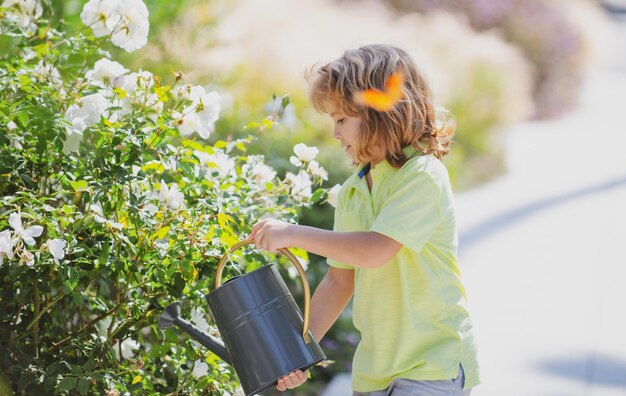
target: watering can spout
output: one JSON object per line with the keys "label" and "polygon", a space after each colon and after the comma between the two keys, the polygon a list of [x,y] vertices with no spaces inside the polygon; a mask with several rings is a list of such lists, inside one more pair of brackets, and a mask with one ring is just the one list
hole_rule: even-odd
{"label": "watering can spout", "polygon": [[230,356],[224,345],[221,341],[207,333],[202,331],[192,324],[184,319],[180,317],[180,302],[174,302],[167,307],[158,319],[158,327],[162,330],[174,325],[175,325],[181,329],[204,346],[210,350],[227,363],[232,365],[232,361]]}

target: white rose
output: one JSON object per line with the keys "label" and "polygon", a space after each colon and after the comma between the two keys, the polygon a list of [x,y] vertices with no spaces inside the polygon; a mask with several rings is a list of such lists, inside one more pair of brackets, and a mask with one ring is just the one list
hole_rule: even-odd
{"label": "white rose", "polygon": [[141,71],[137,72],[133,72],[123,77],[122,87],[127,94],[131,95],[135,93],[138,89],[146,91],[149,91],[154,84],[154,77],[152,73],[148,71]]}
{"label": "white rose", "polygon": [[33,226],[26,229],[23,228],[21,218],[19,213],[11,213],[9,217],[9,224],[14,230],[15,237],[23,239],[26,244],[31,246],[35,244],[34,238],[40,236],[43,231],[43,226]]}
{"label": "white rose", "polygon": [[189,136],[196,132],[201,137],[205,139],[209,137],[211,130],[208,125],[204,124],[201,119],[192,106],[189,106],[183,109],[183,114],[177,112],[173,114],[176,121],[175,125],[183,137]]}
{"label": "white rose", "polygon": [[302,143],[294,145],[294,152],[299,160],[303,162],[308,162],[314,159],[319,152],[318,147],[309,147]]}
{"label": "white rose", "polygon": [[97,93],[82,98],[75,104],[69,107],[65,115],[65,119],[72,124],[73,129],[68,131],[68,135],[74,133],[74,132],[81,133],[88,127],[98,122],[101,116],[107,108],[107,101],[101,94]]}
{"label": "white rose", "polygon": [[116,8],[120,0],[89,0],[84,6],[80,16],[83,23],[92,29],[95,37],[99,37],[109,35],[111,32],[106,23],[107,21],[116,10]]}
{"label": "white rose", "polygon": [[327,180],[328,178],[328,173],[317,161],[313,160],[309,163],[308,169],[309,173],[314,176],[319,177],[323,180]]}
{"label": "white rose", "polygon": [[149,30],[149,12],[142,0],[124,0],[117,3],[115,10],[107,20],[106,23],[107,28],[112,32],[111,40],[113,44],[129,52],[131,52],[142,47],[146,44]]}
{"label": "white rose", "polygon": [[292,186],[291,191],[291,195],[297,200],[302,200],[310,198],[312,195],[312,183],[310,177],[308,173],[304,171],[301,171],[296,175],[290,172],[287,172],[286,179],[291,182]]}
{"label": "white rose", "polygon": [[[128,339],[123,340],[121,344],[121,355],[123,359],[132,359],[135,355],[135,351],[140,348],[139,344],[131,338],[126,338]],[[118,340],[113,346],[117,359],[120,360],[120,344]]]}
{"label": "white rose", "polygon": [[195,326],[199,328],[201,331],[206,332],[209,330],[209,325],[204,314],[201,310],[197,308],[193,308],[191,311],[191,320]]}
{"label": "white rose", "polygon": [[5,16],[8,21],[15,23],[21,28],[31,31],[36,31],[36,26],[33,22],[41,17],[43,12],[42,4],[35,0],[5,0],[0,7],[9,9]]}
{"label": "white rose", "polygon": [[173,183],[169,189],[165,182],[161,180],[159,195],[159,200],[165,203],[172,209],[176,210],[184,206],[184,195],[179,191],[176,183]]}
{"label": "white rose", "polygon": [[40,60],[34,71],[34,75],[41,80],[49,80],[55,83],[61,83],[61,78],[57,68],[53,65],[44,61],[45,60]]}
{"label": "white rose", "polygon": [[65,254],[65,249],[67,244],[66,241],[59,239],[49,239],[46,244],[51,253],[56,264],[59,264],[59,260],[64,258]]}
{"label": "white rose", "polygon": [[338,202],[338,197],[341,186],[340,184],[337,184],[330,189],[328,191],[327,201],[331,206],[336,207]]}
{"label": "white rose", "polygon": [[199,378],[204,376],[208,374],[208,365],[207,363],[200,360],[196,360],[193,367],[192,374],[195,378]]}
{"label": "white rose", "polygon": [[11,233],[9,230],[7,230],[0,232],[0,264],[1,266],[5,255],[8,259],[12,259],[14,256],[13,249],[13,245],[11,241]]}
{"label": "white rose", "polygon": [[256,184],[260,187],[264,188],[268,182],[271,182],[276,176],[276,172],[270,166],[260,163],[254,165],[252,169],[252,177]]}
{"label": "white rose", "polygon": [[105,58],[103,58],[94,63],[94,68],[86,72],[85,77],[90,84],[101,87],[105,87],[110,86],[116,88],[121,87],[124,82],[124,74],[129,71],[122,64]]}

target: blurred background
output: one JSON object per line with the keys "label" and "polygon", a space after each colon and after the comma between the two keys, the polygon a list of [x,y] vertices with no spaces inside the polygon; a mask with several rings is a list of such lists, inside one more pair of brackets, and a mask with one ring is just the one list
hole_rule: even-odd
{"label": "blurred background", "polygon": [[[626,131],[623,120],[626,85],[626,0],[369,0],[173,0],[169,1],[145,0],[151,15],[149,45],[131,54],[120,51],[113,56],[130,69],[144,68],[162,77],[181,70],[186,83],[203,85],[221,93],[223,111],[210,140],[243,137],[242,125],[276,112],[280,103],[271,100],[287,94],[292,100],[278,127],[265,132],[253,147],[255,153],[264,154],[283,175],[296,142],[320,147],[319,162],[330,171],[328,187],[341,182],[351,173],[350,165],[332,136],[332,122],[314,112],[307,100],[304,72],[313,64],[331,61],[350,48],[377,42],[399,45],[410,53],[430,83],[437,102],[452,112],[458,128],[452,153],[446,160],[457,196],[460,237],[460,260],[476,331],[483,382],[472,395],[626,395],[626,310],[623,284],[626,278],[626,154]],[[315,369],[310,381],[291,395],[350,395],[350,363],[358,335],[352,327],[349,308],[321,343],[333,365]],[[301,223],[332,229],[332,209],[327,205],[302,212]],[[68,25],[79,27],[83,0],[51,2]],[[327,269],[322,259],[312,256],[308,271],[311,283],[316,286]]]}

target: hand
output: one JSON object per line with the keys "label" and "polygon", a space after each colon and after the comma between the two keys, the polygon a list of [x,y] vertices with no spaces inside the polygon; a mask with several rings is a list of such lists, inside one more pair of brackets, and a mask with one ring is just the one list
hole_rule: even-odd
{"label": "hand", "polygon": [[278,249],[291,247],[291,229],[294,225],[286,222],[274,219],[265,219],[255,224],[250,235],[245,239],[254,241],[257,248],[266,250],[273,253],[277,253]]}
{"label": "hand", "polygon": [[308,375],[308,370],[304,372],[297,370],[279,379],[276,387],[278,391],[284,391],[288,389],[292,389],[297,387],[307,381]]}

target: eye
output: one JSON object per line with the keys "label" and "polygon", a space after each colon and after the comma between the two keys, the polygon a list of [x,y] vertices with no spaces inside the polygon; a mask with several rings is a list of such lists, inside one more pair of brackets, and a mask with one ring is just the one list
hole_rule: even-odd
{"label": "eye", "polygon": [[345,119],[346,118],[341,118],[337,120],[338,125],[339,124],[343,124],[343,123]]}

